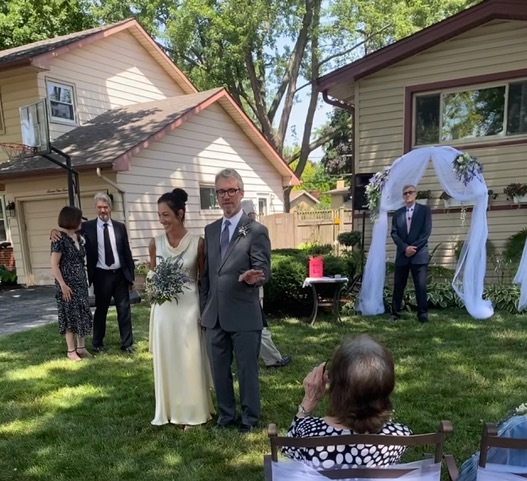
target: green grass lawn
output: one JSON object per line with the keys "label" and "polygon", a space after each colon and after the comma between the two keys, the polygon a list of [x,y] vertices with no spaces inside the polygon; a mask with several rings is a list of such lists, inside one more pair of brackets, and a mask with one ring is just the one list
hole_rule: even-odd
{"label": "green grass lawn", "polygon": [[[140,305],[133,309],[136,352],[132,357],[120,353],[114,312],[109,316],[107,340],[108,353],[80,363],[66,361],[64,342],[53,325],[0,338],[0,480],[43,481],[97,481],[104,480],[188,481],[209,480],[263,480],[262,457],[268,450],[266,428],[243,437],[235,431],[215,432],[211,425],[184,432],[173,426],[154,427],[150,425],[154,408],[153,374],[148,345],[149,308]],[[347,334],[369,333],[393,351],[396,363],[395,419],[408,424],[416,433],[434,431],[440,419],[452,420],[455,432],[447,441],[447,451],[455,455],[459,464],[477,448],[483,421],[497,421],[509,410],[526,401],[527,316],[496,315],[489,321],[475,321],[462,310],[431,312],[429,324],[421,325],[410,315],[396,323],[387,323],[385,316],[368,318],[350,317],[338,325],[322,319],[312,329],[296,319],[272,320],[271,328],[275,342],[283,354],[291,354],[294,362],[282,370],[261,370],[262,426],[275,421],[284,433],[303,396],[302,379],[314,365],[329,358],[336,344]]]}

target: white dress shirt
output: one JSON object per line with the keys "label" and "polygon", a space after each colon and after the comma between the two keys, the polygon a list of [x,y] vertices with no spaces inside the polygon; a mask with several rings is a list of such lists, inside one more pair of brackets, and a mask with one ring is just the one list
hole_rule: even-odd
{"label": "white dress shirt", "polygon": [[96,267],[101,269],[108,270],[113,270],[121,268],[120,261],[116,245],[116,240],[112,221],[110,218],[107,223],[108,225],[108,230],[109,234],[110,242],[114,256],[114,262],[111,266],[107,266],[105,262],[104,230],[104,223],[99,217],[97,220],[97,233],[98,255],[98,259]]}

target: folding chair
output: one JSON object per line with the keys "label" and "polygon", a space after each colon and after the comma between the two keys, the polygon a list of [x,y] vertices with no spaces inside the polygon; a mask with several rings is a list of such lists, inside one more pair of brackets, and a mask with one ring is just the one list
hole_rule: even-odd
{"label": "folding chair", "polygon": [[[329,479],[352,479],[363,480],[374,479],[378,480],[385,479],[439,480],[444,444],[447,434],[453,432],[452,424],[448,421],[441,421],[437,432],[425,434],[405,436],[378,435],[372,434],[353,434],[349,435],[296,438],[277,435],[277,428],[275,424],[270,424],[268,433],[271,447],[271,454],[264,456],[264,472],[266,481],[299,480],[316,479],[321,481]],[[317,471],[308,464],[297,461],[278,461],[278,450],[282,447],[298,447],[309,448],[325,446],[354,445],[366,445],[395,446],[435,446],[434,457],[421,461],[379,468],[358,467],[338,469],[325,469]],[[291,475],[285,475],[289,466],[291,466]]]}
{"label": "folding chair", "polygon": [[[527,457],[527,438],[509,437],[498,436],[498,429],[496,424],[487,422],[484,426],[481,440],[479,462],[477,477],[477,481],[509,481],[522,480],[527,478],[527,467],[515,465],[515,460],[524,459]],[[488,452],[490,448],[501,448],[505,450],[500,456],[502,464],[492,463],[488,463]],[[526,453],[520,453],[523,449]]]}

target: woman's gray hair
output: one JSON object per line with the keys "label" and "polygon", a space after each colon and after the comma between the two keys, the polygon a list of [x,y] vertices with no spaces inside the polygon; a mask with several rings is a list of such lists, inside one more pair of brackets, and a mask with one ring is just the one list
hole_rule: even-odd
{"label": "woman's gray hair", "polygon": [[109,195],[106,195],[108,194],[102,192],[98,192],[94,197],[94,203],[97,204],[97,202],[102,201],[108,204],[109,207],[112,208],[112,201]]}
{"label": "woman's gray hair", "polygon": [[234,169],[227,168],[222,170],[216,174],[215,179],[215,184],[218,182],[219,178],[230,179],[235,178],[238,184],[238,188],[241,190],[244,190],[244,184],[242,179],[239,173]]}

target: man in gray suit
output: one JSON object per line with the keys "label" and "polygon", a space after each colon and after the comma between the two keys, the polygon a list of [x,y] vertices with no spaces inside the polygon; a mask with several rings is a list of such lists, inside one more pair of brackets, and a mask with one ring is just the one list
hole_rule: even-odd
{"label": "man in gray suit", "polygon": [[263,323],[259,300],[259,289],[270,277],[270,243],[267,228],[257,222],[252,222],[242,209],[241,204],[244,194],[244,186],[240,174],[233,169],[225,169],[216,174],[215,185],[218,202],[224,213],[223,217],[205,227],[205,263],[200,288],[201,324],[206,330],[206,337],[218,407],[217,428],[225,428],[236,425],[236,407],[231,366],[234,355],[237,364],[242,412],[239,430],[245,434],[258,424],[260,413],[260,402],[258,368],[258,361]]}

